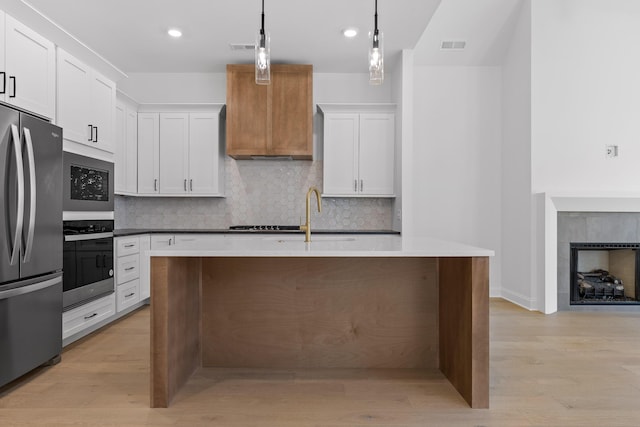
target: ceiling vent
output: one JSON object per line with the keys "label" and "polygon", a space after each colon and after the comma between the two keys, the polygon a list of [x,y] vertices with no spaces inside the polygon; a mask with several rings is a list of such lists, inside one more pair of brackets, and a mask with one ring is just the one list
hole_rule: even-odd
{"label": "ceiling vent", "polygon": [[441,50],[445,50],[452,51],[452,50],[459,51],[464,50],[466,45],[466,41],[456,40],[445,40],[441,42]]}
{"label": "ceiling vent", "polygon": [[255,44],[253,43],[230,43],[229,46],[231,51],[244,51],[249,50],[253,51],[255,48]]}

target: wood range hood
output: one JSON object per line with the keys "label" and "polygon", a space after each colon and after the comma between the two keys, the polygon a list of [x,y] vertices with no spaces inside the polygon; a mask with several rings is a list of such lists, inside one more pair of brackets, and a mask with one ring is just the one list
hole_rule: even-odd
{"label": "wood range hood", "polygon": [[229,156],[237,160],[252,159],[298,159],[311,160],[313,153],[313,65],[289,64],[271,64],[271,85],[258,85],[255,81],[254,64],[228,64],[227,69],[226,130],[226,149]]}

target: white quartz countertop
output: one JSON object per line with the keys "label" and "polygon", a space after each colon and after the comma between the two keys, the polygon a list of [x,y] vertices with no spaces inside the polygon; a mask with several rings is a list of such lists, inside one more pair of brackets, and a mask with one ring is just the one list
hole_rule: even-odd
{"label": "white quartz countertop", "polygon": [[218,234],[204,237],[190,241],[182,242],[160,249],[153,248],[147,254],[151,256],[208,257],[480,257],[493,256],[495,251],[452,242],[428,238],[414,238],[398,235],[357,235],[331,234],[313,235],[310,243],[304,243],[304,235],[280,234],[256,235]]}

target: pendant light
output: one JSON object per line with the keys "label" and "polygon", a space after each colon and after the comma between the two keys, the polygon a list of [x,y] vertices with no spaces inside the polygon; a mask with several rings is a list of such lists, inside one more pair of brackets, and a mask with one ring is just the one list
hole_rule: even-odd
{"label": "pendant light", "polygon": [[259,29],[256,40],[255,51],[255,74],[256,84],[262,85],[266,85],[270,84],[270,35],[264,31],[264,0],[262,0],[261,29]]}
{"label": "pendant light", "polygon": [[382,84],[384,76],[384,66],[383,43],[383,33],[378,30],[377,0],[375,0],[374,31],[369,33],[370,48],[369,51],[369,70],[370,78],[369,83],[372,85],[378,85]]}

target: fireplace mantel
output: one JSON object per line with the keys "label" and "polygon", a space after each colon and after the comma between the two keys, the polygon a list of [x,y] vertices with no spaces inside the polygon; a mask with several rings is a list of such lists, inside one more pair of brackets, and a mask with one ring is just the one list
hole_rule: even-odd
{"label": "fireplace mantel", "polygon": [[535,193],[534,198],[539,210],[544,216],[537,222],[538,226],[535,233],[537,243],[533,242],[537,249],[534,253],[543,254],[535,263],[535,275],[544,279],[544,296],[540,310],[547,314],[556,312],[558,308],[557,294],[558,286],[557,272],[558,268],[558,245],[557,212],[640,212],[640,192],[602,193],[570,192],[548,192],[546,193]]}

